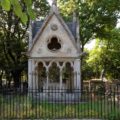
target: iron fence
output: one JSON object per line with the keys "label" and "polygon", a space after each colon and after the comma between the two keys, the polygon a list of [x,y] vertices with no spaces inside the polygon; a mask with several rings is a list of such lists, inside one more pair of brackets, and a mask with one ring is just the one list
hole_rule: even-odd
{"label": "iron fence", "polygon": [[95,119],[93,118],[116,120],[120,120],[120,89],[118,88],[113,88],[115,89],[110,89],[110,91],[92,91],[86,90],[82,91],[78,89],[71,92],[65,89],[60,90],[56,89],[52,90],[51,91],[46,89],[41,92],[39,90],[35,89],[25,90],[24,88],[24,91],[20,89],[1,89],[0,92],[0,119],[51,119],[58,119],[56,118],[63,119],[61,118],[68,119],[75,118],[79,119],[84,118],[88,118]]}

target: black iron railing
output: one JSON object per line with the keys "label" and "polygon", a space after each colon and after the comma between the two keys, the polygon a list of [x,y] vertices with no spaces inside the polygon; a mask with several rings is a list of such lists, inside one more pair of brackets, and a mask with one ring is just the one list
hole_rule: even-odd
{"label": "black iron railing", "polygon": [[65,118],[63,119],[78,118],[78,119],[85,118],[89,118],[93,119],[94,118],[105,119],[116,120],[120,120],[120,92],[118,88],[117,89],[113,89],[109,91],[105,92],[101,91],[91,91],[85,90],[81,92],[81,90],[76,90],[72,91],[72,93],[66,90],[61,90],[61,91],[56,89],[51,91],[49,90],[44,90],[40,93],[39,90],[23,90],[25,91],[18,89],[1,89],[0,92],[0,119],[41,119],[55,119],[59,118],[60,119]]}

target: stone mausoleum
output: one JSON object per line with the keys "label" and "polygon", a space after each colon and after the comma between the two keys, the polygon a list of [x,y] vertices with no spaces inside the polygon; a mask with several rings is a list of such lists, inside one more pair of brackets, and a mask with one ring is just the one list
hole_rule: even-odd
{"label": "stone mausoleum", "polygon": [[81,52],[80,50],[80,46],[79,27],[79,23],[76,16],[74,14],[73,16],[73,20],[70,22],[65,22],[61,16],[57,7],[56,1],[53,1],[50,11],[47,17],[46,17],[44,21],[35,21],[31,22],[30,28],[29,43],[29,47],[28,54],[29,58],[28,63],[28,88],[29,90],[33,89],[38,91],[39,93],[43,93],[52,92],[56,90],[60,92],[63,91],[67,94],[68,93],[74,93],[75,90],[81,89],[81,84],[80,57]]}

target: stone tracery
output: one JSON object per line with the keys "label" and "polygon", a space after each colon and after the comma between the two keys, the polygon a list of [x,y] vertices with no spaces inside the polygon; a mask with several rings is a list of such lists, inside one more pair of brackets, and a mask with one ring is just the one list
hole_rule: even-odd
{"label": "stone tracery", "polygon": [[[40,61],[38,60],[35,65],[35,69],[34,69],[36,74],[37,74],[36,80],[35,81],[39,83],[37,84],[36,82],[37,87],[39,91],[48,90],[51,88],[54,89],[59,89],[59,91],[66,90],[66,92],[72,92],[73,89],[74,91],[74,80],[75,82],[74,77],[75,79],[74,74],[74,61],[55,61],[57,60],[53,61]],[[57,86],[59,87],[56,87]]]}

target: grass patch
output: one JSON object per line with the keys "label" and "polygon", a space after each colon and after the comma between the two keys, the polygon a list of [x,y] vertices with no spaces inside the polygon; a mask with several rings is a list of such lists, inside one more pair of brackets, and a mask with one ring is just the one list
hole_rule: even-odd
{"label": "grass patch", "polygon": [[38,100],[34,100],[27,96],[20,96],[14,95],[16,96],[0,96],[0,119],[7,119],[7,118],[11,119],[18,118],[22,119],[24,118],[28,119],[37,118],[44,118],[42,119],[48,118],[52,119],[57,118],[101,118],[113,120],[119,120],[120,118],[120,106],[118,106],[118,104],[111,101],[106,100],[108,99],[103,99],[96,101],[91,101],[83,103],[71,104],[59,103],[50,103],[46,101],[42,102],[42,103]]}

